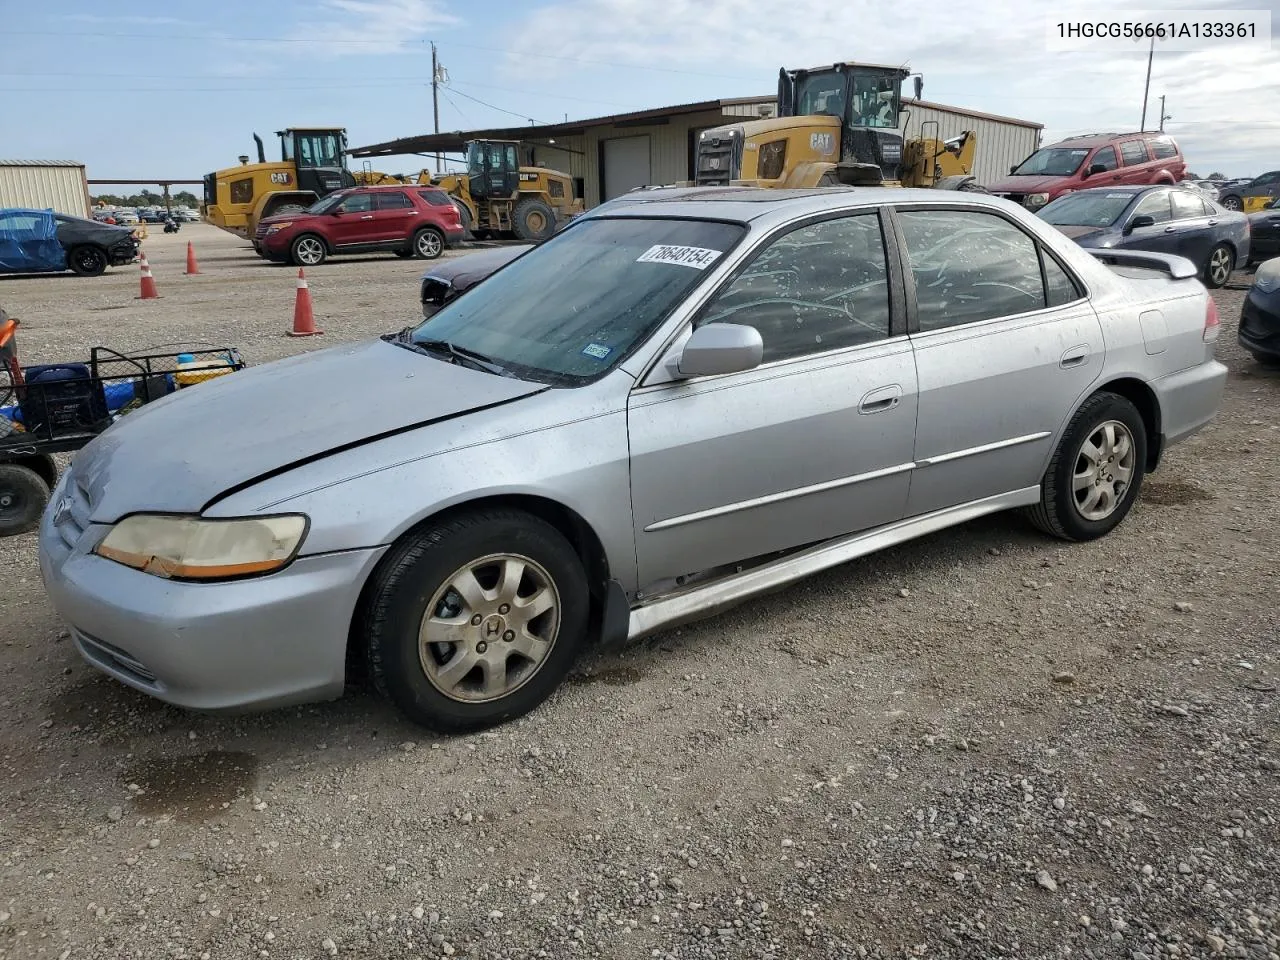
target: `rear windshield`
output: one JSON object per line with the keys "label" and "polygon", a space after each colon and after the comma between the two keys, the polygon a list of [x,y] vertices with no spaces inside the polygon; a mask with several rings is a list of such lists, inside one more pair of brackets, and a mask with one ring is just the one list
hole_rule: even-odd
{"label": "rear windshield", "polygon": [[1117,222],[1134,199],[1133,193],[1100,191],[1096,193],[1088,192],[1072,193],[1054,200],[1040,211],[1038,215],[1051,224],[1062,226],[1075,226],[1108,227]]}
{"label": "rear windshield", "polygon": [[518,376],[558,385],[577,386],[599,378],[617,365],[650,334],[745,234],[744,225],[709,221],[637,218],[586,219],[534,248],[457,299],[412,331],[412,341],[442,340],[483,355]]}
{"label": "rear windshield", "polygon": [[1016,176],[1069,176],[1076,172],[1090,152],[1089,148],[1071,148],[1049,147],[1038,150],[1020,164],[1012,173]]}

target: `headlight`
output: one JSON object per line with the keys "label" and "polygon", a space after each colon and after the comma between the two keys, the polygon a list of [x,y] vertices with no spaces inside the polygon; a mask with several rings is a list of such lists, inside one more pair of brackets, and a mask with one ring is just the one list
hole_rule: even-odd
{"label": "headlight", "polygon": [[1280,288],[1280,257],[1276,257],[1265,262],[1257,268],[1254,280],[1254,288],[1264,293],[1270,293]]}
{"label": "headlight", "polygon": [[760,179],[776,179],[782,175],[785,162],[787,140],[776,140],[765,144],[758,149],[757,174]]}
{"label": "headlight", "polygon": [[268,573],[284,566],[294,558],[308,527],[307,517],[295,514],[235,519],[208,519],[188,516],[139,514],[121,519],[93,551],[103,557],[163,578],[202,580],[223,579]]}
{"label": "headlight", "polygon": [[293,222],[283,222],[269,225],[266,232],[268,234],[274,233],[292,226]]}
{"label": "headlight", "polygon": [[1047,193],[1034,193],[1026,196],[1025,203],[1028,208],[1037,208],[1046,205],[1049,201],[1049,197]]}

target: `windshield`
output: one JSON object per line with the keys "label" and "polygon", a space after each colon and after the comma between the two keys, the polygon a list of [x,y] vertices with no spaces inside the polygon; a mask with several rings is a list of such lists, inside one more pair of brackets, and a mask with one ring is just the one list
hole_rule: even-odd
{"label": "windshield", "polygon": [[1117,192],[1078,192],[1061,197],[1047,205],[1039,212],[1039,216],[1051,224],[1062,226],[1073,226],[1108,227],[1117,222],[1134,198],[1133,193]]}
{"label": "windshield", "polygon": [[796,113],[800,116],[827,114],[838,117],[844,117],[846,94],[846,79],[844,74],[831,73],[809,74],[803,78],[798,87],[796,102]]}
{"label": "windshield", "polygon": [[1075,173],[1089,153],[1089,148],[1061,148],[1051,147],[1038,150],[1020,164],[1012,173],[1016,176],[1068,176]]}
{"label": "windshield", "polygon": [[345,199],[347,195],[344,191],[331,194],[308,207],[304,212],[308,214],[323,214],[333,209]]}
{"label": "windshield", "polygon": [[493,361],[518,376],[554,384],[577,385],[593,381],[615,367],[655,329],[705,275],[705,271],[738,242],[746,230],[740,225],[707,221],[623,218],[584,220],[513,261],[412,330],[412,342],[444,341]]}

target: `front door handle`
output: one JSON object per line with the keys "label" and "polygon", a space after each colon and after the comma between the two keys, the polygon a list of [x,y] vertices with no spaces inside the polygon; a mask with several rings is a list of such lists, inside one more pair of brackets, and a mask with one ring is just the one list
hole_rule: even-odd
{"label": "front door handle", "polygon": [[894,384],[873,390],[865,394],[861,399],[858,406],[859,414],[871,414],[891,409],[897,406],[901,399],[903,391],[900,385]]}
{"label": "front door handle", "polygon": [[1060,360],[1060,367],[1064,369],[1068,369],[1085,365],[1089,359],[1090,351],[1088,345],[1078,345],[1067,350],[1063,354]]}
{"label": "front door handle", "polygon": [[1164,228],[1164,233],[1172,233],[1176,231],[1176,226],[1168,226]]}
{"label": "front door handle", "polygon": [[365,215],[360,217],[361,220],[370,220],[374,219],[373,215]]}
{"label": "front door handle", "polygon": [[1218,224],[1218,219],[1212,219],[1208,220],[1208,225],[1212,226]]}

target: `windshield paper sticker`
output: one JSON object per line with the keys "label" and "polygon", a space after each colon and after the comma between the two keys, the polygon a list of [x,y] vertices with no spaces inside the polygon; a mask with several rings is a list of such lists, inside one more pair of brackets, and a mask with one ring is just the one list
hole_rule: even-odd
{"label": "windshield paper sticker", "polygon": [[652,262],[677,264],[703,270],[709,266],[721,255],[721,251],[711,249],[676,245],[654,245],[638,258],[636,262]]}
{"label": "windshield paper sticker", "polygon": [[598,360],[604,360],[612,352],[612,348],[602,344],[596,343],[591,343],[582,349],[581,354],[589,356]]}

